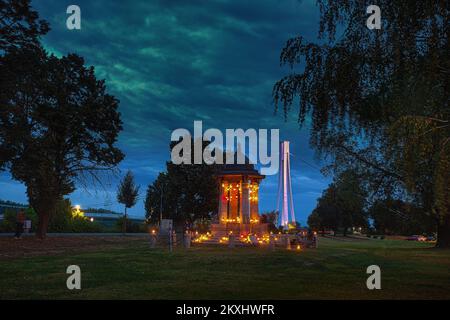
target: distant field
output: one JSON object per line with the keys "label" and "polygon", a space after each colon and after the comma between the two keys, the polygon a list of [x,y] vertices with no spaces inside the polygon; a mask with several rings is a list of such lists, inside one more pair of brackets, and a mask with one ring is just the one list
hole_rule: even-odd
{"label": "distant field", "polygon": [[[96,246],[88,246],[90,250],[61,248],[43,252],[35,256],[23,257],[0,255],[0,299],[53,299],[57,298],[88,299],[450,299],[450,251],[430,248],[429,244],[396,240],[364,240],[347,242],[320,238],[320,248],[301,252],[278,249],[274,252],[263,248],[194,247],[189,250],[177,249],[172,253],[162,249],[151,250],[144,239],[133,239],[133,241],[118,241]],[[82,272],[82,291],[69,291],[66,287],[66,267],[72,264],[80,265]],[[366,267],[373,264],[379,265],[382,272],[382,290],[369,291],[366,287]]]}

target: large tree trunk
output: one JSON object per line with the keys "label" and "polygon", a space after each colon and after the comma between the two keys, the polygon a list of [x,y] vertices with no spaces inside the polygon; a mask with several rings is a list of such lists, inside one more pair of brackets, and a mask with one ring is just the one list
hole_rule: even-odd
{"label": "large tree trunk", "polygon": [[446,215],[439,221],[437,229],[437,240],[436,247],[441,248],[450,248],[450,215]]}
{"label": "large tree trunk", "polygon": [[50,218],[53,214],[55,212],[57,200],[53,199],[47,199],[35,200],[30,203],[36,212],[38,216],[38,227],[36,233],[36,237],[40,239],[45,239],[48,229]]}
{"label": "large tree trunk", "polygon": [[36,237],[40,239],[44,239],[47,233],[50,219],[51,215],[55,212],[58,197],[55,197],[48,193],[44,195],[40,195],[34,191],[38,189],[31,186],[27,186],[27,194],[29,199],[29,203],[32,208],[36,211],[38,218],[38,226],[36,232]]}
{"label": "large tree trunk", "polygon": [[36,233],[36,237],[40,239],[42,239],[46,238],[50,217],[50,212],[48,211],[38,212],[37,210],[38,216],[38,227]]}

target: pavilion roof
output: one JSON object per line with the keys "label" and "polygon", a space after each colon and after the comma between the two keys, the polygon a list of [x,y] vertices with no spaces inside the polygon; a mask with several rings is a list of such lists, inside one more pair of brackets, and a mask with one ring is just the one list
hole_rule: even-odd
{"label": "pavilion roof", "polygon": [[222,168],[217,174],[217,176],[238,175],[242,175],[260,178],[261,179],[265,178],[265,176],[260,174],[256,168],[255,170],[254,164],[250,163],[250,161],[247,156],[244,155],[245,163],[243,164],[238,164],[237,161],[237,152],[235,152],[234,155],[234,163],[232,164],[224,164],[223,163]]}

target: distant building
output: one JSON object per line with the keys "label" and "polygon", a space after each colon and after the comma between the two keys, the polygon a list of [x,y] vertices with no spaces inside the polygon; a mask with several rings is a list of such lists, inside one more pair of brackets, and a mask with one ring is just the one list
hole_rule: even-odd
{"label": "distant building", "polygon": [[[102,209],[91,209],[94,211],[90,213],[88,208],[87,211],[83,212],[84,216],[103,225],[108,227],[112,227],[116,225],[117,221],[123,217],[123,214]],[[13,210],[17,212],[22,209],[27,209],[28,205],[6,201],[0,201],[0,221],[4,219],[4,215],[7,210]],[[145,218],[127,215],[127,219],[134,223],[140,224],[145,222]]]}
{"label": "distant building", "polygon": [[[84,216],[103,225],[107,227],[112,227],[116,225],[117,221],[118,220],[122,218],[123,218],[123,214],[111,212],[112,213],[104,213],[92,212],[86,211],[88,212],[84,212]],[[140,224],[145,222],[145,218],[143,218],[127,215],[127,219],[134,223]]]}
{"label": "distant building", "polygon": [[17,203],[6,201],[7,202],[2,201],[1,203],[0,201],[0,221],[4,219],[4,215],[7,210],[13,210],[17,212],[18,211],[22,209],[26,209],[29,207],[26,205]]}

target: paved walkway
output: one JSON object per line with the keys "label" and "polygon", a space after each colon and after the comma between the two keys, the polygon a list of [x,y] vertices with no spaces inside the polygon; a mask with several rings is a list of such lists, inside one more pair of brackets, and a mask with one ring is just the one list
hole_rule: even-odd
{"label": "paved walkway", "polygon": [[[126,234],[120,233],[47,233],[47,237],[81,237],[85,236],[94,237],[98,236],[99,237],[144,237],[148,236],[148,233],[124,233]],[[14,233],[0,233],[0,237],[14,237]],[[24,237],[30,237],[35,236],[35,233],[25,233],[21,235]]]}

